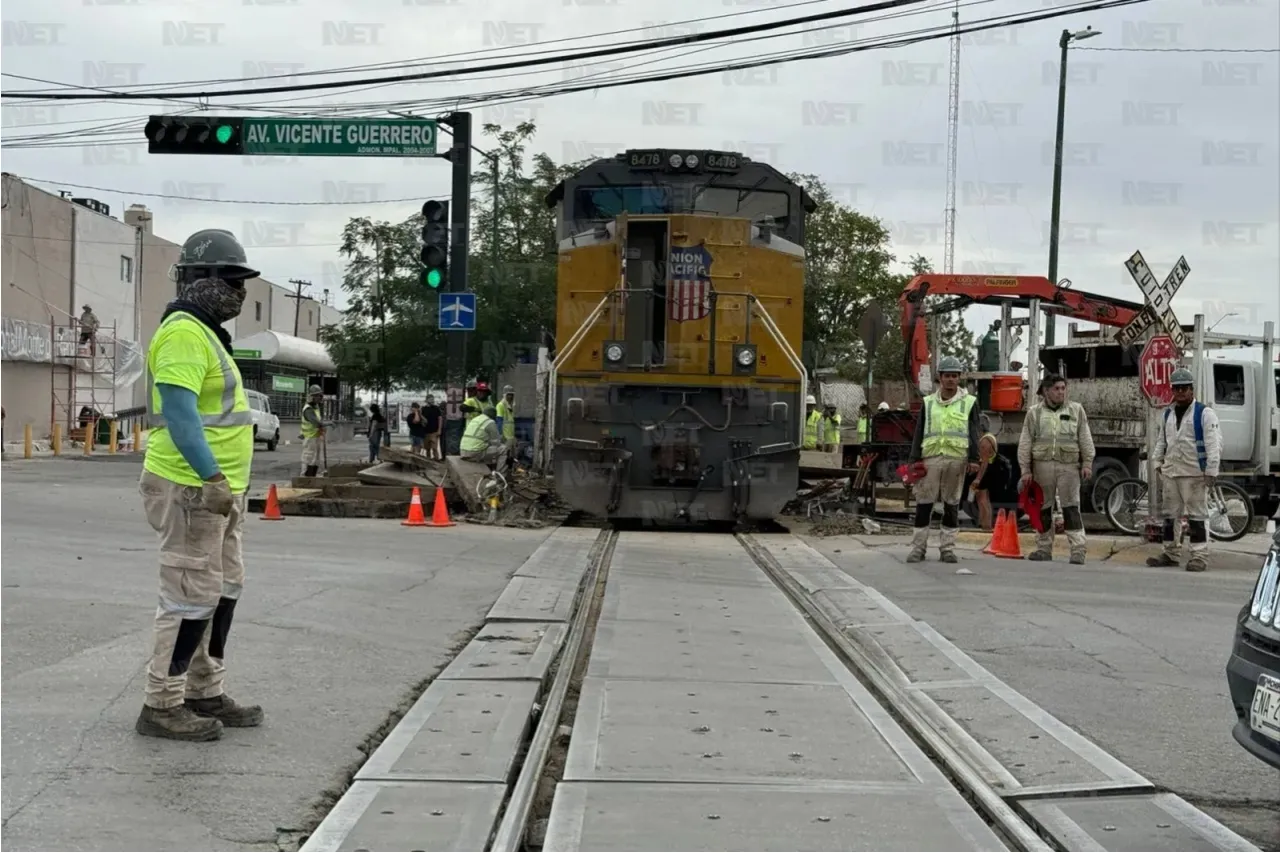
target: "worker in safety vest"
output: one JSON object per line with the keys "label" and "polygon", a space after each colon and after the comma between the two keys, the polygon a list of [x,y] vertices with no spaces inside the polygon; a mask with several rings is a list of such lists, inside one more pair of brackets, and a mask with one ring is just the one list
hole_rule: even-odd
{"label": "worker in safety vest", "polygon": [[864,444],[868,442],[869,438],[870,412],[868,404],[861,404],[859,411],[859,417],[857,422],[858,440],[858,444]]}
{"label": "worker in safety vest", "polygon": [[1085,409],[1081,404],[1068,400],[1066,379],[1059,374],[1048,374],[1041,384],[1042,399],[1027,410],[1018,446],[1018,460],[1022,475],[1018,490],[1023,491],[1033,479],[1042,488],[1045,499],[1040,511],[1041,531],[1037,537],[1037,549],[1028,556],[1031,561],[1052,561],[1054,537],[1053,509],[1055,496],[1060,507],[1070,551],[1070,563],[1078,565],[1085,564],[1086,538],[1080,507],[1081,482],[1091,479],[1095,448]]}
{"label": "worker in safety vest", "polygon": [[166,308],[147,354],[150,435],[139,485],[145,516],[159,536],[159,606],[155,615],[153,649],[147,670],[144,705],[135,727],[141,735],[191,741],[219,739],[223,726],[244,727],[259,725],[264,717],[261,707],[240,705],[224,694],[224,658],[232,616],[246,576],[240,541],[254,445],[252,412],[232,353],[231,338],[222,324],[239,315],[245,298],[245,281],[260,274],[248,266],[244,248],[229,231],[209,229],[194,233],[184,244],[170,275],[177,283],[177,299]]}
{"label": "worker in safety vest", "polygon": [[323,392],[321,386],[313,385],[309,387],[309,398],[301,413],[302,420],[300,429],[303,441],[302,456],[303,476],[315,477],[318,473],[321,445],[326,439],[326,429],[331,423],[323,421],[320,415],[320,409],[323,399]]}
{"label": "worker in safety vest", "polygon": [[825,406],[822,420],[824,432],[823,443],[825,452],[834,452],[840,449],[842,440],[841,433],[841,418],[834,404],[829,404]]}
{"label": "worker in safety vest", "polygon": [[509,453],[514,454],[516,447],[516,413],[514,405],[514,388],[510,384],[503,387],[503,396],[495,408],[497,421],[500,433]]}
{"label": "worker in safety vest", "polygon": [[959,501],[962,495],[966,470],[975,474],[978,469],[979,413],[975,398],[958,384],[963,365],[954,357],[944,357],[938,365],[940,390],[924,398],[917,424],[909,459],[911,464],[923,459],[927,473],[915,486],[916,509],[912,547],[907,559],[908,563],[920,562],[925,558],[930,522],[934,505],[939,499],[944,503],[940,543],[940,559],[946,563],[958,562],[954,550],[958,532]]}
{"label": "worker in safety vest", "polygon": [[821,432],[822,415],[817,409],[817,402],[815,396],[809,394],[806,398],[806,410],[802,448],[806,450],[815,450],[819,447]]}
{"label": "worker in safety vest", "polygon": [[496,421],[496,408],[489,406],[474,417],[467,425],[460,443],[460,457],[465,460],[493,465],[495,469],[501,472],[506,468],[509,459],[507,446],[502,440]]}
{"label": "worker in safety vest", "polygon": [[482,411],[482,405],[477,397],[476,390],[476,382],[467,383],[465,390],[465,396],[462,404],[464,413],[465,420],[469,422]]}
{"label": "worker in safety vest", "polygon": [[1204,572],[1207,568],[1208,546],[1207,525],[1207,492],[1220,472],[1221,440],[1219,421],[1214,410],[1195,400],[1194,380],[1190,369],[1180,368],[1173,372],[1171,379],[1174,401],[1162,414],[1151,463],[1152,469],[1160,474],[1163,493],[1163,552],[1157,557],[1148,558],[1147,564],[1154,567],[1178,565],[1179,550],[1175,542],[1174,527],[1185,514],[1187,518],[1190,556],[1185,568],[1190,572]]}

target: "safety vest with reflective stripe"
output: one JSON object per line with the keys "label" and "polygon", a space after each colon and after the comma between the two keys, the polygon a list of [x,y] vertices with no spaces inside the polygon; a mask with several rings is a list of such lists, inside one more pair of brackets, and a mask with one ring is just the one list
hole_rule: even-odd
{"label": "safety vest with reflective stripe", "polygon": [[841,427],[842,423],[840,414],[836,414],[831,418],[826,420],[826,433],[825,444],[841,444]]}
{"label": "safety vest with reflective stripe", "polygon": [[163,333],[180,324],[189,325],[200,331],[217,363],[217,377],[207,378],[197,397],[197,409],[211,452],[235,494],[247,490],[253,447],[253,416],[238,368],[214,332],[189,313],[175,312],[164,319],[153,338],[147,361],[148,389],[148,425],[151,430],[144,467],[159,476],[184,485],[198,486],[203,482],[180,454],[169,435],[155,378],[155,361],[158,349],[168,340]]}
{"label": "safety vest with reflective stripe", "polygon": [[319,434],[320,428],[306,419],[306,412],[309,410],[315,410],[314,404],[308,403],[303,408],[302,413],[303,414],[300,431],[304,439],[315,437]]}
{"label": "safety vest with reflective stripe", "polygon": [[822,414],[816,409],[807,416],[804,430],[803,449],[815,449],[819,442],[818,440]]}
{"label": "safety vest with reflective stripe", "polygon": [[488,441],[485,435],[485,428],[493,420],[480,413],[467,424],[460,445],[460,453],[476,453],[483,452],[488,446]]}
{"label": "safety vest with reflective stripe", "polygon": [[857,426],[859,439],[859,443],[867,443],[869,436],[869,418],[859,418]]}
{"label": "safety vest with reflective stripe", "polygon": [[465,413],[465,419],[469,422],[482,412],[483,405],[476,396],[466,397],[462,404],[471,407],[475,410]]}
{"label": "safety vest with reflective stripe", "polygon": [[948,456],[958,458],[967,458],[969,449],[969,433],[968,422],[970,413],[975,403],[975,398],[969,394],[962,394],[957,390],[957,397],[946,403],[939,400],[936,393],[925,398],[923,412],[925,419],[925,428],[921,448],[922,457]]}
{"label": "safety vest with reflective stripe", "polygon": [[1079,441],[1079,430],[1082,419],[1083,407],[1079,403],[1068,401],[1055,410],[1042,403],[1034,404],[1026,416],[1031,419],[1032,439],[1032,460],[1042,462],[1077,463],[1081,461],[1081,453]]}
{"label": "safety vest with reflective stripe", "polygon": [[496,409],[497,416],[502,419],[502,434],[504,439],[511,440],[515,438],[515,414],[514,407],[504,399],[498,402]]}

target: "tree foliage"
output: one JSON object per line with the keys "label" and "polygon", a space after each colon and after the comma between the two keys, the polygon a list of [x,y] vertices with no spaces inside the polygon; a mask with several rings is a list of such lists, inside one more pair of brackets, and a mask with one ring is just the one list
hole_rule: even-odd
{"label": "tree foliage", "polygon": [[[467,375],[493,380],[497,372],[536,348],[555,324],[557,242],[554,213],[544,200],[558,182],[575,172],[582,164],[559,164],[544,153],[527,153],[537,129],[528,121],[508,130],[493,124],[482,128],[495,157],[479,157],[473,179],[468,287],[477,294],[477,332],[467,335]],[[345,325],[322,329],[322,335],[341,371],[360,386],[381,389],[384,379],[393,387],[417,388],[445,379],[445,334],[437,330],[437,295],[422,284],[419,259],[421,215],[396,224],[361,217],[350,220],[343,231],[341,252],[347,263],[343,284],[349,303]],[[869,362],[859,331],[859,322],[872,303],[881,307],[888,325],[874,355],[875,380],[905,379],[898,299],[911,275],[931,271],[929,260],[918,255],[908,259],[909,273],[895,273],[890,236],[883,223],[836,201],[816,175],[797,174],[789,176],[805,186],[818,205],[806,227],[805,360],[809,368],[834,367],[845,377],[865,381]],[[958,312],[938,318],[942,352],[973,363],[973,340]],[[381,319],[385,310],[385,348]]]}

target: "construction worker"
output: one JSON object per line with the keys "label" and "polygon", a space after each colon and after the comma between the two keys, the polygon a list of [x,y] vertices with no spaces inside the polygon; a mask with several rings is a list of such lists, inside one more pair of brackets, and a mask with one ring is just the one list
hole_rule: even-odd
{"label": "construction worker", "polygon": [[465,390],[465,396],[462,404],[465,420],[469,423],[476,415],[480,414],[483,407],[477,396],[477,383],[473,381],[467,384]]}
{"label": "construction worker", "polygon": [[820,440],[822,415],[817,409],[817,402],[815,396],[809,394],[806,398],[806,410],[802,448],[806,450],[817,450]]}
{"label": "construction worker", "polygon": [[1029,555],[1029,560],[1048,561],[1053,559],[1054,530],[1053,509],[1055,496],[1061,509],[1069,547],[1071,564],[1084,565],[1086,553],[1086,538],[1080,506],[1081,482],[1091,479],[1095,448],[1085,409],[1081,404],[1067,400],[1067,384],[1065,378],[1057,374],[1048,374],[1041,383],[1041,400],[1028,408],[1018,446],[1018,461],[1022,474],[1018,490],[1023,491],[1033,479],[1042,489],[1045,500],[1040,512],[1041,530],[1037,537],[1037,549]]}
{"label": "construction worker", "polygon": [[248,266],[244,248],[229,231],[212,229],[195,232],[184,244],[170,274],[177,282],[177,299],[167,306],[148,351],[150,433],[139,485],[145,516],[160,537],[159,604],[155,617],[153,649],[147,670],[144,706],[134,728],[142,735],[195,742],[220,738],[224,726],[247,727],[261,724],[262,708],[237,704],[224,693],[224,657],[232,618],[244,581],[241,532],[254,445],[252,412],[232,353],[231,338],[222,324],[239,315],[245,298],[245,281],[260,274]]}
{"label": "construction worker", "polygon": [[308,401],[304,406],[301,413],[301,433],[303,442],[302,455],[303,477],[316,477],[318,472],[322,442],[326,441],[326,428],[332,424],[323,420],[320,415],[323,398],[322,388],[317,385],[310,385],[308,392]]}
{"label": "construction worker", "polygon": [[912,546],[906,562],[915,563],[925,559],[930,522],[934,505],[939,499],[944,503],[940,542],[940,560],[946,563],[956,563],[955,547],[958,531],[959,504],[963,490],[966,470],[971,473],[978,472],[979,412],[975,398],[958,384],[963,367],[957,358],[948,356],[939,362],[939,390],[925,397],[917,423],[908,463],[924,462],[927,474],[915,485],[916,510]]}
{"label": "construction worker", "polygon": [[1190,557],[1185,568],[1188,572],[1204,572],[1207,568],[1208,547],[1207,524],[1207,491],[1220,472],[1221,440],[1219,421],[1214,410],[1195,400],[1194,380],[1190,369],[1180,368],[1173,372],[1171,379],[1174,401],[1162,414],[1151,463],[1152,470],[1160,473],[1163,496],[1163,552],[1157,557],[1148,558],[1147,565],[1155,567],[1178,565],[1179,550],[1173,533],[1182,516],[1187,516]]}
{"label": "construction worker", "polygon": [[89,342],[95,337],[100,325],[99,321],[92,309],[90,305],[86,304],[82,307],[83,312],[79,320],[80,332],[79,344],[83,345]]}
{"label": "construction worker", "polygon": [[870,410],[868,405],[864,403],[859,407],[859,418],[857,423],[858,437],[858,442],[860,445],[868,442],[869,438],[870,414]]}
{"label": "construction worker", "polygon": [[497,415],[495,407],[488,406],[468,422],[460,444],[460,457],[464,460],[491,465],[498,471],[504,470],[509,457],[507,447],[503,441],[495,419]]}
{"label": "construction worker", "polygon": [[501,436],[508,449],[509,454],[514,457],[516,446],[516,414],[514,404],[514,388],[510,384],[503,387],[503,396],[495,408],[497,421]]}
{"label": "construction worker", "polygon": [[834,404],[826,404],[822,420],[823,426],[823,436],[824,452],[837,452],[841,446],[841,418]]}

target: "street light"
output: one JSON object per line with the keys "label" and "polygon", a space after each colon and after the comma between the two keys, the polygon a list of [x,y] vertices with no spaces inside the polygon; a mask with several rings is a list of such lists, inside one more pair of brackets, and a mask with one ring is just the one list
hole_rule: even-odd
{"label": "street light", "polygon": [[[1066,74],[1069,45],[1074,41],[1079,41],[1101,34],[1089,27],[1084,30],[1074,32],[1064,29],[1061,34],[1059,44],[1061,51],[1054,166],[1052,192],[1052,202],[1049,245],[1048,277],[1051,283],[1057,285],[1061,194],[1067,78]],[[1050,312],[1046,318],[1045,346],[1054,346],[1056,317]]]}

